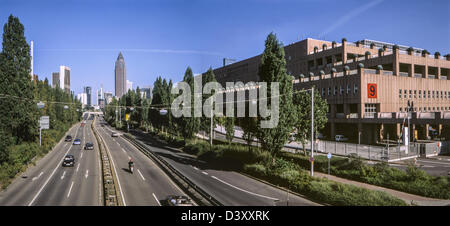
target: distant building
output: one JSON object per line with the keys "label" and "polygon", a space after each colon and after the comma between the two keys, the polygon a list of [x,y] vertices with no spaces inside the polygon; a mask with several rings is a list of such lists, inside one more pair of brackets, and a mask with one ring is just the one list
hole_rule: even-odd
{"label": "distant building", "polygon": [[125,93],[129,92],[127,91],[129,90],[133,90],[133,82],[132,82],[128,80],[126,80],[126,92]]}
{"label": "distant building", "polygon": [[104,99],[100,99],[98,102],[98,105],[102,110],[105,106],[105,100]]}
{"label": "distant building", "polygon": [[112,92],[104,92],[104,96],[105,104],[109,104],[112,100],[113,94],[112,96]]}
{"label": "distant building", "polygon": [[79,93],[81,94],[77,94],[77,99],[81,102],[83,109],[87,104],[87,97],[86,93]]}
{"label": "distant building", "polygon": [[58,87],[65,91],[66,93],[70,93],[70,68],[66,66],[60,66],[60,70],[61,71],[52,73],[52,87],[54,88]]}
{"label": "distant building", "polygon": [[86,105],[88,106],[92,106],[92,88],[88,86],[86,87],[84,87],[84,93],[85,93],[87,98]]}
{"label": "distant building", "polygon": [[127,88],[126,71],[126,67],[124,59],[122,53],[120,52],[118,57],[115,63],[115,96],[118,98],[122,97],[126,92]]}
{"label": "distant building", "polygon": [[140,89],[141,94],[141,98],[146,99],[151,99],[152,93],[152,87],[150,86],[146,87],[144,87]]}

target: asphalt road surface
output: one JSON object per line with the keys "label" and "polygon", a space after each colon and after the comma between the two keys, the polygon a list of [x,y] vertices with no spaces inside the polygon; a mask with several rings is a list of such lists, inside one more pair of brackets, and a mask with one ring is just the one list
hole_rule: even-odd
{"label": "asphalt road surface", "polygon": [[[162,157],[171,165],[198,186],[214,197],[225,206],[278,206],[282,205],[313,206],[318,204],[306,199],[286,192],[282,190],[266,184],[232,171],[217,170],[199,163],[194,156],[181,152],[178,150],[163,146],[158,142],[142,133],[134,133],[137,140],[145,144],[153,153]],[[114,129],[105,126],[111,133]]]}
{"label": "asphalt road surface", "polygon": [[[37,162],[36,166],[31,167],[23,174],[28,177],[19,177],[12,182],[5,190],[0,193],[0,206],[32,206],[75,205],[79,206],[84,205],[95,206],[102,205],[101,175],[98,148],[97,142],[93,135],[90,125],[93,121],[88,119],[86,124],[82,127],[80,122],[70,129],[66,135],[71,134],[73,138],[81,138],[81,145],[73,145],[73,143],[64,141],[65,136],[54,148],[51,152]],[[68,154],[75,155],[75,163],[73,167],[62,167],[62,160]],[[87,142],[94,142],[94,150],[84,150],[84,144]]]}
{"label": "asphalt road surface", "polygon": [[[112,157],[113,164],[113,168],[118,176],[119,189],[121,194],[124,205],[131,206],[153,206],[164,205],[164,201],[168,195],[187,195],[179,188],[171,180],[155,163],[122,137],[111,137],[112,130],[108,128],[100,126],[100,120],[97,120],[96,125],[95,125],[100,135],[104,141]],[[128,166],[129,156],[133,159],[135,165],[133,174],[129,171]]]}

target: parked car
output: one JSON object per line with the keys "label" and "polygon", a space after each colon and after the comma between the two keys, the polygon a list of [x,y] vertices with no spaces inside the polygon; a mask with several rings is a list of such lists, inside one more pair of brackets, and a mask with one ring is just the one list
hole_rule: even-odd
{"label": "parked car", "polygon": [[66,155],[63,161],[62,165],[63,167],[67,166],[71,166],[73,167],[75,163],[75,159],[73,155]]}
{"label": "parked car", "polygon": [[85,145],[84,149],[87,150],[93,150],[94,148],[94,147],[93,143],[89,142],[88,141]]}
{"label": "parked car", "polygon": [[73,145],[80,145],[81,144],[81,140],[78,138],[76,138],[73,143]]}
{"label": "parked car", "polygon": [[120,135],[116,132],[112,132],[111,136],[114,137],[118,137]]}
{"label": "parked car", "polygon": [[348,138],[344,137],[344,135],[336,135],[335,138],[336,143],[337,142],[348,141]]}
{"label": "parked car", "polygon": [[66,142],[71,142],[72,140],[72,136],[71,135],[67,135],[65,139]]}
{"label": "parked car", "polygon": [[185,196],[175,195],[169,195],[165,200],[165,204],[169,206],[195,206],[189,198]]}

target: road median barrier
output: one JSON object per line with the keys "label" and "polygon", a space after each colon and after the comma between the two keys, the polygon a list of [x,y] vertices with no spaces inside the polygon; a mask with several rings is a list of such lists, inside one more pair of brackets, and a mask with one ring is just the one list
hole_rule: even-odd
{"label": "road median barrier", "polygon": [[150,148],[135,140],[131,135],[127,134],[123,134],[122,137],[128,141],[133,145],[140,151],[145,155],[154,161],[170,178],[192,198],[197,204],[205,206],[222,206],[224,205],[217,200],[195,184],[188,178],[182,174],[161,157],[153,153]]}
{"label": "road median barrier", "polygon": [[98,134],[97,130],[94,126],[96,118],[91,125],[91,127],[96,138],[98,143],[101,160],[103,192],[103,201],[105,206],[123,206],[121,199],[117,181],[116,176],[111,168],[111,159],[109,153],[103,140]]}

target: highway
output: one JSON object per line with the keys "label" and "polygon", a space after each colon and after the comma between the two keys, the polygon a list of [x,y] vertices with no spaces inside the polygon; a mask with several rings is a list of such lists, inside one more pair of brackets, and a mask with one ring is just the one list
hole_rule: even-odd
{"label": "highway", "polygon": [[[292,194],[288,194],[287,192],[245,176],[236,172],[219,170],[213,169],[202,164],[197,161],[194,156],[184,153],[169,147],[165,147],[150,137],[138,132],[134,132],[133,134],[137,140],[145,144],[153,153],[161,156],[171,165],[189,179],[204,190],[210,195],[214,197],[225,206],[280,206],[284,205],[309,206],[314,206],[318,204],[306,199]],[[108,127],[110,132],[115,130]]]}
{"label": "highway", "polygon": [[[97,120],[96,125],[95,125],[106,145],[111,155],[113,163],[113,169],[118,177],[119,189],[124,205],[141,206],[156,206],[164,204],[163,200],[169,195],[186,195],[181,189],[176,186],[166,174],[150,159],[128,142],[121,137],[111,137],[112,130],[108,128],[100,126],[100,120]],[[128,169],[128,160],[130,156],[133,160],[135,166],[133,175]]]}
{"label": "highway", "polygon": [[[73,145],[72,142],[65,142],[63,137],[61,141],[55,146],[53,150],[37,162],[36,166],[31,167],[24,173],[27,177],[19,177],[12,182],[5,190],[0,193],[0,206],[62,206],[66,205],[75,206],[96,206],[103,205],[102,196],[101,177],[100,164],[98,151],[98,145],[92,133],[90,125],[92,122],[91,117],[83,127],[79,122],[66,133],[72,135],[73,139],[77,138],[81,139],[81,145]],[[75,165],[72,167],[62,167],[62,159],[68,154],[75,155]],[[83,150],[85,142],[94,142],[94,150]]]}

